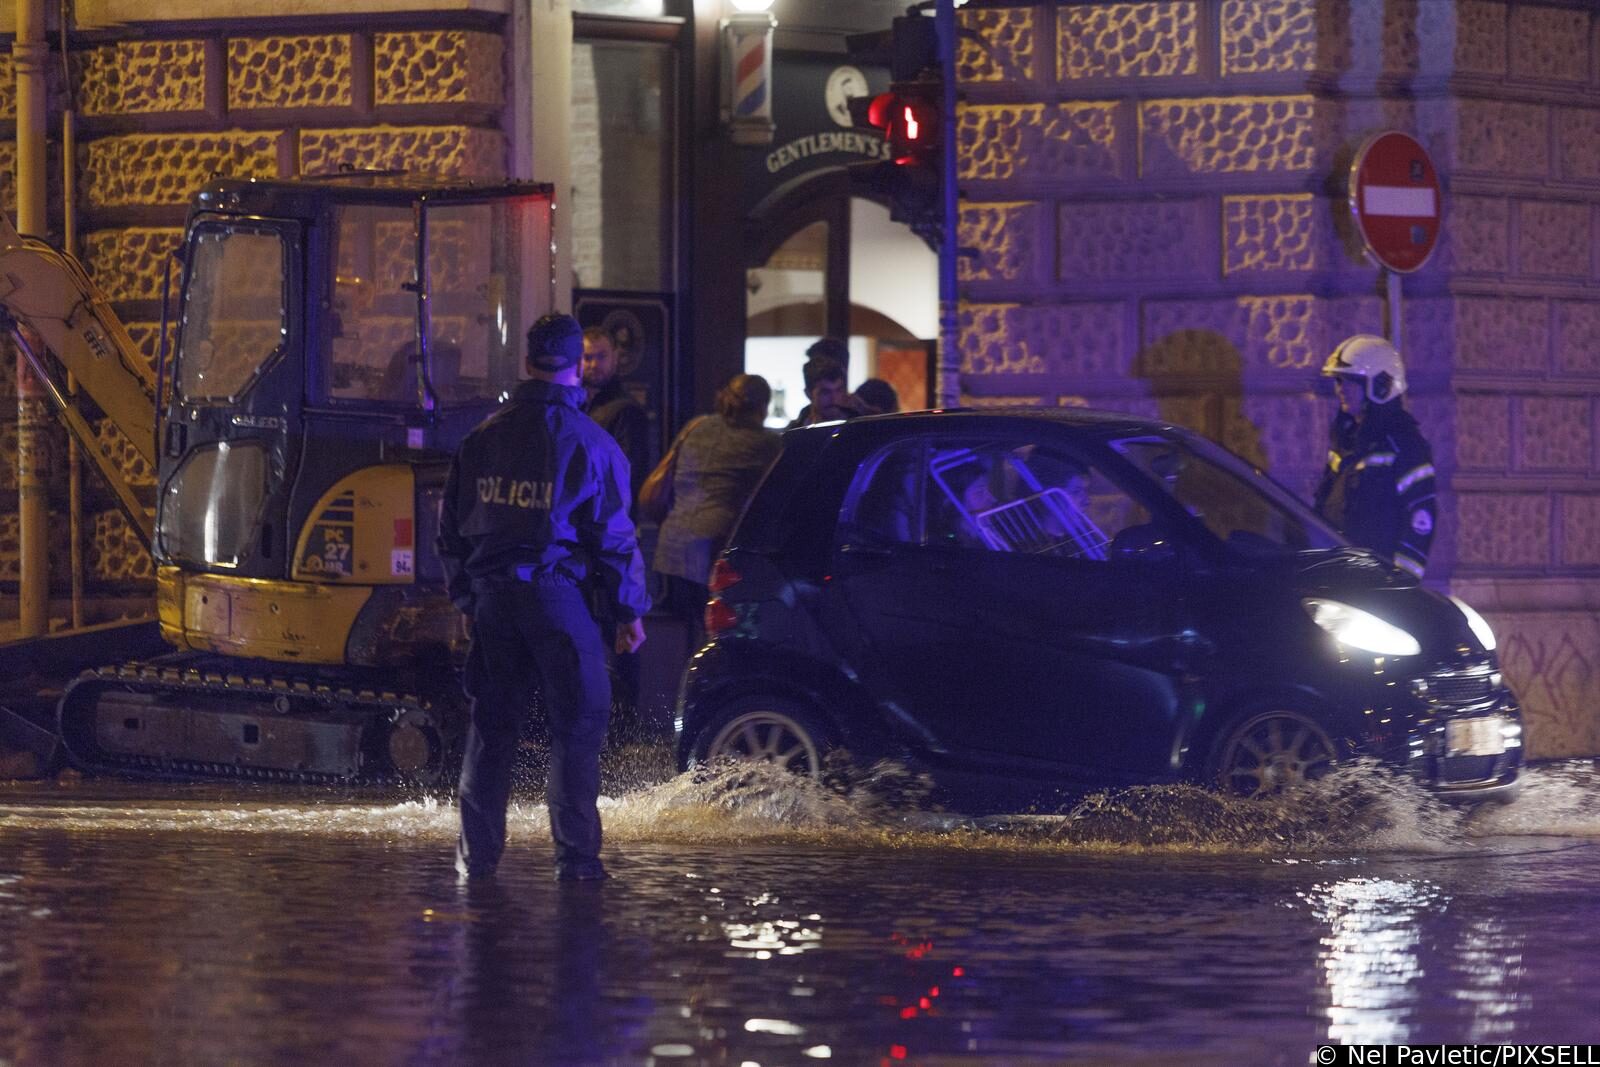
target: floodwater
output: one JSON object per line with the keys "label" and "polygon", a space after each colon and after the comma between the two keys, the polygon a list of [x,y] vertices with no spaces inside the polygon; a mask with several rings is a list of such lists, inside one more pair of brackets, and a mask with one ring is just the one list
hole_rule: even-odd
{"label": "floodwater", "polygon": [[607,787],[608,884],[553,883],[544,811],[531,800],[513,814],[513,849],[493,884],[459,887],[449,859],[456,818],[448,801],[110,782],[41,783],[0,787],[0,1064],[787,1064],[1308,1063],[1322,1042],[1600,1042],[1600,777],[1589,763],[1533,768],[1515,805],[1462,814],[1366,768],[1341,770],[1301,804],[1230,802],[1184,788],[1136,790],[1095,798],[1065,818],[969,821],[918,809],[914,789],[891,774],[856,782],[849,796],[758,772]]}

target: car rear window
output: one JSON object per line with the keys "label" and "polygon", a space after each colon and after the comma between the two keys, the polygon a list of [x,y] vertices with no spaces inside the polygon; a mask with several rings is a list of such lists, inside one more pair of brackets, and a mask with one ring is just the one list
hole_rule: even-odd
{"label": "car rear window", "polygon": [[743,513],[728,546],[760,552],[775,552],[783,548],[786,536],[796,525],[791,515],[796,513],[796,498],[806,494],[804,487],[811,477],[816,460],[831,438],[827,434],[803,432],[785,434],[779,457],[767,471]]}

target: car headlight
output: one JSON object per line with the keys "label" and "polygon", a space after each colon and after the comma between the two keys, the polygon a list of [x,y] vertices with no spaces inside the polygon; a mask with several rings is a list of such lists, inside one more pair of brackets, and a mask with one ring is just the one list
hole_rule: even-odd
{"label": "car headlight", "polygon": [[1461,610],[1470,628],[1481,644],[1485,651],[1494,651],[1496,647],[1496,639],[1491,627],[1487,622],[1478,612],[1465,602],[1457,597],[1451,595],[1450,600]]}
{"label": "car headlight", "polygon": [[1368,612],[1337,601],[1318,598],[1306,598],[1301,601],[1315,623],[1341,644],[1385,656],[1407,656],[1419,654],[1422,648],[1414,636]]}

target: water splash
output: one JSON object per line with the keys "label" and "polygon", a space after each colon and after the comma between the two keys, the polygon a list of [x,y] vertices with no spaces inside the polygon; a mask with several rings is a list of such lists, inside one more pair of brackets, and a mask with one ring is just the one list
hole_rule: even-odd
{"label": "water splash", "polygon": [[[1189,785],[1145,786],[1098,792],[1051,814],[973,818],[932,808],[928,781],[888,762],[866,770],[831,764],[822,781],[795,778],[767,765],[729,765],[671,777],[669,758],[636,751],[620,765],[608,762],[607,791],[601,802],[607,837],[615,843],[731,844],[774,841],[832,847],[1039,852],[1122,852],[1167,851],[1285,855],[1411,851],[1444,852],[1478,848],[1487,837],[1550,835],[1600,838],[1600,774],[1590,762],[1546,765],[1525,770],[1521,796],[1511,805],[1456,806],[1434,797],[1409,780],[1375,764],[1344,765],[1297,794],[1260,801],[1229,797]],[[196,791],[144,783],[81,783],[73,787],[0,790],[0,837],[10,830],[47,827],[85,832],[209,832],[339,836],[444,842],[457,834],[457,810],[448,799],[331,797],[326,794]],[[531,781],[510,809],[510,832],[520,840],[541,840],[548,834],[548,815]]]}

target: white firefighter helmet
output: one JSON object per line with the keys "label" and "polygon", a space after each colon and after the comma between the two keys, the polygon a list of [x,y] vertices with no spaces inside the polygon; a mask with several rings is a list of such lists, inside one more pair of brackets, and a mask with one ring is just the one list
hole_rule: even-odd
{"label": "white firefighter helmet", "polygon": [[1322,368],[1323,376],[1359,378],[1363,380],[1365,396],[1369,402],[1378,404],[1387,403],[1405,392],[1407,386],[1404,366],[1399,353],[1389,341],[1379,336],[1359,333],[1339,343]]}

